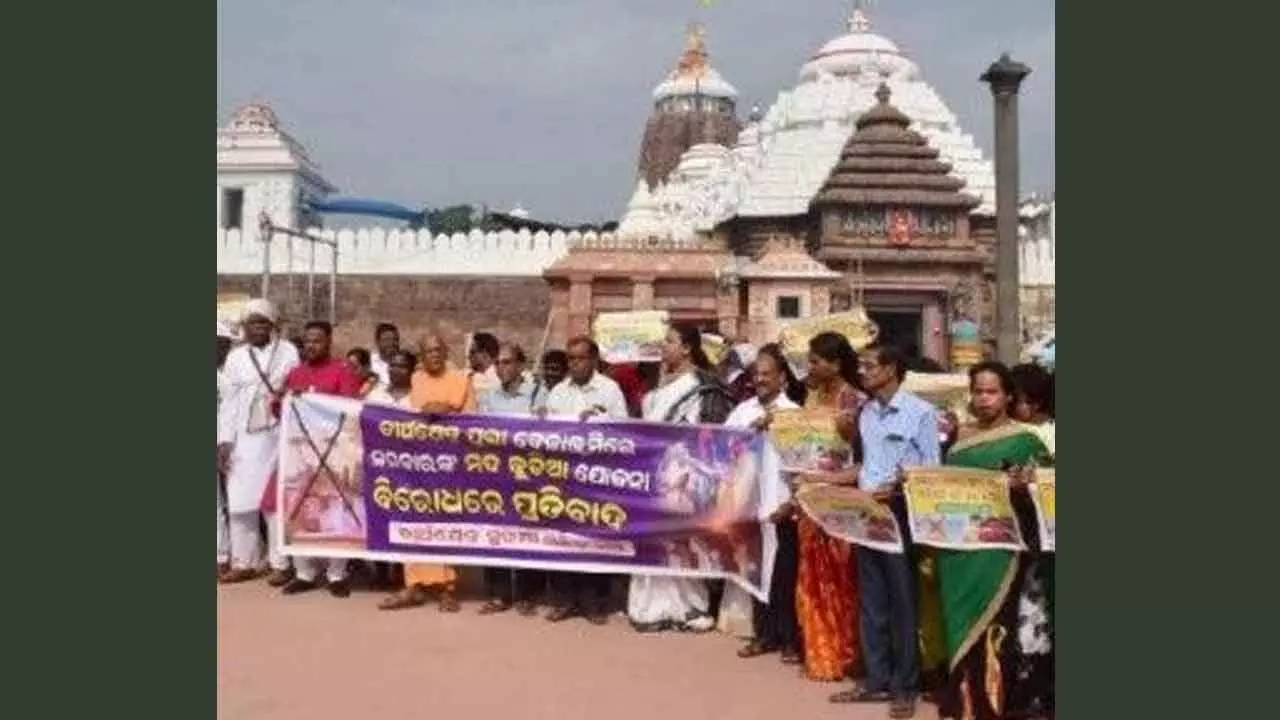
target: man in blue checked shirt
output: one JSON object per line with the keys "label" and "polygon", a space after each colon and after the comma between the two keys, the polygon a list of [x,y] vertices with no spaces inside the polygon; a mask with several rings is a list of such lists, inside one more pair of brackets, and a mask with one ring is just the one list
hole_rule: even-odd
{"label": "man in blue checked shirt", "polygon": [[[840,703],[890,703],[890,718],[912,718],[920,681],[919,654],[917,642],[914,573],[909,544],[901,555],[855,546],[859,596],[860,643],[867,673],[864,682],[852,690],[836,694],[830,700]],[[907,371],[907,356],[892,346],[872,344],[860,355],[858,371],[863,390],[871,397],[860,409],[858,426],[864,455],[858,476],[858,488],[886,499],[891,497],[903,467],[940,464],[940,443],[937,410],[929,403],[900,388]],[[907,527],[899,506],[894,509],[903,528]]]}

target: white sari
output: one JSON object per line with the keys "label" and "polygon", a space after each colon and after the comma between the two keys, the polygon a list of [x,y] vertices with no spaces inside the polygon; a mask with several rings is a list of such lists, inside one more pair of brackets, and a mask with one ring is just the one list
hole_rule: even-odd
{"label": "white sari", "polygon": [[[714,622],[709,615],[709,593],[707,584],[703,579],[633,575],[630,580],[627,608],[628,618],[638,626],[652,626],[666,624],[697,631],[705,631],[714,628]],[[674,423],[697,423],[702,403],[696,396],[681,403],[698,385],[696,373],[690,372],[666,383],[645,396],[643,403],[643,419],[663,423],[674,412]]]}

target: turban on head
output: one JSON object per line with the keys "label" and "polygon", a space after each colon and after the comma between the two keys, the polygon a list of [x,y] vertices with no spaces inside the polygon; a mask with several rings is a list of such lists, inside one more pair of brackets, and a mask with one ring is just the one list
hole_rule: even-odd
{"label": "turban on head", "polygon": [[260,316],[275,324],[277,320],[277,315],[274,305],[268,300],[261,298],[256,298],[246,303],[242,315],[242,322],[246,321],[253,316]]}

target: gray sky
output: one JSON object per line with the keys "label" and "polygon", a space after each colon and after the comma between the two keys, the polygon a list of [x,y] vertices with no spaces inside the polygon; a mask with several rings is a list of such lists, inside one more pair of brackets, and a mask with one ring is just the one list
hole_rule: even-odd
{"label": "gray sky", "polygon": [[[631,192],[643,124],[650,111],[650,91],[673,66],[690,20],[704,22],[712,64],[739,90],[740,116],[755,102],[767,109],[780,91],[795,85],[801,65],[823,43],[843,33],[853,0],[718,0],[709,10],[690,0],[218,0],[218,121],[251,98],[266,100],[344,195],[392,200],[414,207],[475,203],[506,210],[519,201],[540,220],[599,221],[617,218]],[[993,113],[989,91],[976,78],[1004,50],[1032,67],[1021,100],[1023,191],[1054,188],[1054,0],[874,0],[869,11],[874,30],[892,39],[921,66],[922,72],[990,158]]]}

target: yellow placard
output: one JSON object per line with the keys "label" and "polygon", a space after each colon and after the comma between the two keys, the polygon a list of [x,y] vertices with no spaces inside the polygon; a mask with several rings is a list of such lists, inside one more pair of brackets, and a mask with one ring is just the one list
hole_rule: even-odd
{"label": "yellow placard", "polygon": [[942,548],[968,550],[999,548],[1017,550],[1025,548],[1010,495],[1008,477],[1003,472],[957,467],[904,468],[905,481],[904,486],[913,540],[918,543]]}
{"label": "yellow placard", "polygon": [[782,472],[811,475],[835,474],[847,467],[852,457],[851,445],[836,432],[836,413],[827,409],[812,408],[782,411],[775,413],[769,426],[769,434],[780,461]]}
{"label": "yellow placard", "polygon": [[599,346],[602,359],[611,363],[656,362],[661,360],[661,347],[670,328],[668,312],[664,311],[631,311],[633,312],[600,313],[593,323],[593,338]]}

